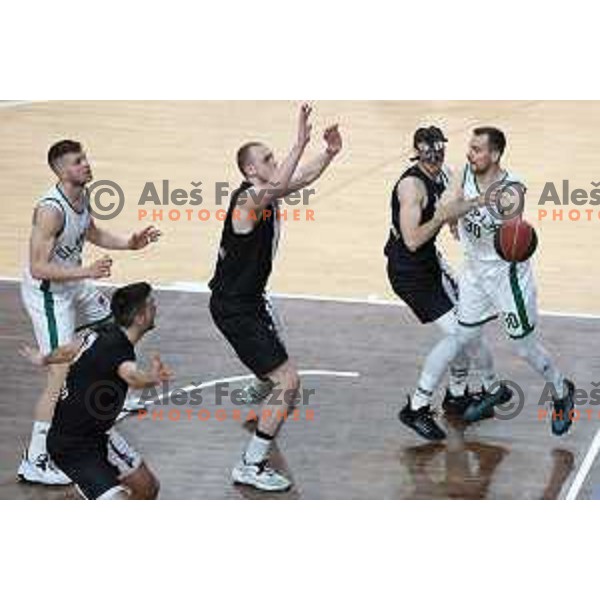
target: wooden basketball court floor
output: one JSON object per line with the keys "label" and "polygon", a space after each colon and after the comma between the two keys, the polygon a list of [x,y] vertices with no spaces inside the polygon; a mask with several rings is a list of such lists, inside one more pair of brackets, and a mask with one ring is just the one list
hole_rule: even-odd
{"label": "wooden basketball court floor", "polygon": [[[308,402],[314,419],[286,423],[279,441],[276,459],[294,478],[295,488],[281,498],[554,498],[572,495],[587,499],[600,495],[600,466],[594,460],[599,420],[579,420],[565,439],[553,438],[547,422],[539,422],[536,403],[543,386],[538,377],[507,352],[507,343],[494,325],[489,329],[500,373],[522,385],[528,400],[522,413],[512,421],[492,420],[463,429],[450,423],[448,444],[427,444],[399,425],[396,416],[437,333],[418,324],[405,308],[384,302],[390,298],[381,250],[386,235],[389,191],[409,155],[410,132],[422,123],[442,123],[450,137],[450,162],[461,163],[470,126],[491,122],[504,128],[509,136],[508,164],[526,178],[531,195],[539,195],[545,181],[570,178],[573,187],[590,187],[598,148],[598,103],[526,102],[317,102],[317,129],[339,118],[346,141],[345,152],[317,186],[315,223],[289,222],[272,282],[274,292],[311,298],[287,297],[277,300],[286,325],[289,350],[303,372],[303,387],[316,390]],[[31,408],[43,382],[43,374],[21,361],[15,351],[21,341],[31,341],[31,327],[20,305],[17,283],[24,259],[33,200],[52,183],[43,157],[50,143],[61,137],[81,138],[89,148],[97,179],[113,179],[123,187],[129,201],[111,226],[122,232],[141,227],[134,197],[147,181],[171,180],[175,189],[202,178],[207,208],[214,207],[213,183],[219,181],[238,182],[231,159],[239,143],[254,138],[270,140],[280,155],[293,134],[294,102],[54,102],[6,105],[0,112],[0,185],[5,202],[0,227],[0,363],[3,368],[0,409],[0,498],[74,498],[72,489],[51,489],[15,483],[15,470],[30,429]],[[209,320],[206,293],[193,293],[177,282],[205,282],[210,275],[220,230],[220,222],[163,222],[164,240],[142,254],[117,254],[112,283],[145,279],[166,288],[159,293],[160,325],[141,346],[141,354],[157,349],[174,368],[178,387],[247,374]],[[535,203],[527,205],[527,215],[539,231],[541,243],[536,259],[541,308],[547,311],[540,324],[541,338],[565,371],[587,390],[600,372],[596,346],[600,325],[597,268],[593,257],[596,222],[537,221]],[[217,421],[214,387],[204,387],[202,407],[213,415],[207,421],[126,419],[119,428],[141,450],[162,481],[161,498],[218,498],[271,497],[229,485],[229,472],[250,435],[242,423],[230,417]],[[443,239],[452,262],[459,260],[457,245]],[[362,302],[338,302],[325,299],[334,296],[370,300]],[[89,248],[89,260],[99,253]]]}
{"label": "wooden basketball court floor", "polygon": [[[499,332],[492,326],[489,331],[500,371],[523,387],[527,401],[522,413],[510,421],[492,420],[465,428],[446,423],[451,435],[446,444],[427,444],[401,426],[396,416],[426,351],[436,339],[433,331],[416,323],[403,306],[325,301],[281,299],[276,301],[284,320],[289,349],[302,371],[323,373],[303,376],[304,388],[314,390],[297,421],[286,422],[278,442],[277,460],[292,476],[297,486],[282,498],[554,498],[566,495],[599,426],[597,420],[576,422],[571,434],[560,440],[552,437],[547,420],[538,421],[537,402],[543,386],[530,371],[509,355]],[[243,419],[252,410],[244,407],[240,421],[233,417],[237,405],[226,398],[217,405],[214,387],[204,387],[201,405],[149,405],[147,417],[130,416],[117,426],[132,444],[141,450],[162,481],[161,498],[212,498],[270,497],[230,485],[229,470],[238,457],[249,435]],[[206,294],[163,290],[159,295],[158,328],[142,343],[141,356],[157,349],[176,372],[174,387],[196,386],[208,382],[247,375],[210,321]],[[58,498],[74,496],[72,490],[50,489],[15,483],[15,467],[29,431],[31,406],[43,380],[39,371],[15,358],[15,341],[28,338],[29,324],[20,310],[16,284],[5,283],[0,286],[3,336],[0,342],[4,401],[0,408],[0,498]],[[554,317],[542,318],[543,340],[578,383],[600,368],[598,357],[584,351],[600,334],[600,320]],[[582,496],[594,494],[594,483],[590,478],[582,489]]]}

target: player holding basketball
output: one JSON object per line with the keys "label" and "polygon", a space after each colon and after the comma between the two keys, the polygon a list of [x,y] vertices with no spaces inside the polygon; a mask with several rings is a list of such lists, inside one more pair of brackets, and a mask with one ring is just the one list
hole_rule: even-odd
{"label": "player holding basketball", "polygon": [[[98,227],[90,214],[89,199],[86,186],[92,179],[91,167],[79,141],[63,140],[53,145],[48,151],[48,164],[58,179],[57,183],[39,199],[34,210],[29,253],[29,263],[25,271],[21,287],[23,305],[31,319],[39,349],[44,354],[49,354],[52,350],[73,340],[75,330],[101,323],[110,317],[109,302],[90,280],[110,277],[112,261],[107,255],[88,266],[82,266],[82,251],[86,240],[101,248],[115,250],[139,250],[158,239],[160,232],[152,226],[130,236],[118,235]],[[36,406],[31,441],[18,470],[19,477],[27,481],[51,485],[69,484],[69,480],[49,461],[46,449],[46,436],[58,393],[66,375],[65,365],[49,364],[47,371],[47,385]]]}
{"label": "player holding basketball", "polygon": [[[536,287],[530,260],[519,263],[505,261],[497,253],[494,242],[496,232],[503,222],[500,214],[514,204],[515,191],[524,196],[526,189],[521,180],[500,165],[506,145],[504,132],[494,127],[481,127],[474,130],[467,154],[468,162],[464,169],[462,181],[462,192],[466,200],[486,196],[495,208],[483,206],[473,209],[459,220],[459,235],[465,256],[465,263],[459,278],[458,331],[442,340],[427,357],[414,397],[425,399],[439,384],[448,365],[467,344],[480,335],[483,324],[501,315],[513,351],[529,363],[553,388],[554,417],[552,421],[552,432],[556,435],[566,434],[572,423],[570,412],[574,406],[574,384],[563,376],[534,334],[537,317]],[[469,406],[462,417],[470,423],[484,418],[494,406],[508,402],[513,392],[495,378],[478,400]]]}
{"label": "player holding basketball", "polygon": [[[391,200],[392,218],[390,233],[385,249],[388,277],[394,291],[409,307],[421,323],[435,323],[444,334],[454,333],[457,327],[456,306],[458,287],[448,265],[436,246],[436,238],[444,225],[454,221],[477,205],[477,199],[466,203],[459,194],[448,200],[450,172],[444,164],[446,138],[439,127],[418,128],[413,137],[416,163],[402,174],[393,191]],[[471,354],[483,373],[493,372],[491,352],[480,337],[468,352],[462,350],[450,366],[450,378],[443,405],[447,413],[461,416],[475,397],[468,393],[467,384]],[[430,405],[431,397],[425,389],[421,394],[412,398],[399,415],[401,421],[427,439],[436,440],[445,438],[445,433],[435,420]]]}
{"label": "player holding basketball", "polygon": [[146,333],[155,327],[156,305],[150,284],[142,282],[116,289],[111,300],[111,311],[115,321],[86,332],[84,337],[57,348],[47,355],[26,346],[20,352],[35,365],[44,366],[60,364],[69,370],[57,403],[47,438],[48,453],[53,461],[75,484],[84,499],[154,499],[158,496],[159,483],[142,458],[113,427],[125,401],[128,387],[139,389],[159,385],[171,378],[172,374],[156,354],[152,359],[150,371],[144,371],[137,366],[134,347]]}
{"label": "player holding basketball", "polygon": [[[277,212],[280,199],[305,187],[318,179],[341,149],[342,141],[337,125],[327,128],[323,136],[327,146],[319,156],[299,167],[299,162],[310,140],[311,128],[309,121],[311,107],[305,103],[300,109],[296,142],[283,162],[277,163],[271,150],[262,143],[253,142],[242,145],[237,154],[238,166],[244,177],[243,183],[232,195],[224,225],[215,273],[209,285],[211,289],[210,312],[216,325],[234,349],[242,362],[263,382],[271,381],[283,398],[286,410],[296,402],[300,383],[296,369],[290,360],[277,328],[265,291],[279,239],[280,223]],[[251,485],[265,491],[285,491],[292,485],[284,475],[273,470],[268,463],[268,452],[283,419],[283,411],[274,409],[270,411],[263,411],[256,430],[240,461],[232,471],[233,482]]]}

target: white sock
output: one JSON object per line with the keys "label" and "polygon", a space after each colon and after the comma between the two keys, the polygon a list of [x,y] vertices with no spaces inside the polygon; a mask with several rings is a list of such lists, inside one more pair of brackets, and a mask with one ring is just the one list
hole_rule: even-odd
{"label": "white sock", "polygon": [[271,446],[272,440],[273,439],[257,431],[252,437],[244,454],[244,459],[246,463],[255,464],[259,463],[266,458]]}
{"label": "white sock", "polygon": [[[417,387],[424,391],[433,391],[437,389],[451,363],[462,349],[459,339],[456,335],[449,335],[438,342],[426,357],[424,365],[421,371]],[[420,403],[423,405],[424,401]]]}
{"label": "white sock", "polygon": [[499,383],[499,379],[495,373],[491,372],[492,373],[483,373],[481,377],[481,383],[483,390],[487,392]]}
{"label": "white sock", "polygon": [[46,438],[50,424],[50,423],[42,421],[34,421],[32,431],[30,442],[27,455],[30,460],[34,461],[39,456],[47,453],[46,446]]}
{"label": "white sock", "polygon": [[410,400],[410,406],[413,411],[418,410],[423,407],[431,404],[431,400],[433,393],[427,390],[418,387],[414,393]]}
{"label": "white sock", "polygon": [[[469,375],[470,357],[463,348],[456,356],[450,365],[449,383],[448,387],[452,396],[459,397],[465,394]],[[435,323],[445,336],[449,336],[456,335],[458,326],[455,310],[451,310],[435,321]],[[443,356],[441,353],[436,353],[436,362]],[[427,386],[426,389],[434,389]]]}

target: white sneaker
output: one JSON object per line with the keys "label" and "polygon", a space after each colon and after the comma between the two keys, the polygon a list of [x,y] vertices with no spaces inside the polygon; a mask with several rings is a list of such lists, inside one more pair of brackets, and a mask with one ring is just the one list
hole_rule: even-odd
{"label": "white sneaker", "polygon": [[53,462],[47,454],[41,454],[33,461],[25,454],[19,466],[17,474],[19,479],[32,483],[38,483],[46,485],[68,485],[72,483],[69,477],[62,472]]}
{"label": "white sneaker", "polygon": [[132,414],[138,413],[142,411],[147,409],[147,401],[141,399],[141,396],[130,396],[129,393],[126,397],[123,407],[116,420],[118,422],[122,421],[123,419]]}
{"label": "white sneaker", "polygon": [[138,412],[146,409],[147,404],[147,400],[142,400],[141,396],[133,396],[127,395],[123,407],[123,411],[132,412]]}
{"label": "white sneaker", "polygon": [[232,472],[232,478],[235,483],[249,485],[263,491],[267,491],[282,492],[287,490],[292,486],[292,482],[282,475],[271,468],[266,460],[256,464],[247,464],[243,458],[234,468]]}
{"label": "white sneaker", "polygon": [[270,380],[266,381],[256,379],[242,389],[244,395],[242,399],[246,404],[258,404],[268,397],[273,389],[274,385]]}

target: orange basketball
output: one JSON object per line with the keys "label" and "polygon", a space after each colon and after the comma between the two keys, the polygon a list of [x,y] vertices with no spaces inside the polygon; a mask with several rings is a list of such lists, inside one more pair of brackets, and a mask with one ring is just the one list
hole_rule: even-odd
{"label": "orange basketball", "polygon": [[509,262],[522,262],[528,260],[534,253],[537,247],[538,241],[537,235],[535,229],[526,221],[520,218],[515,218],[502,224],[495,234],[495,248],[500,257]]}

